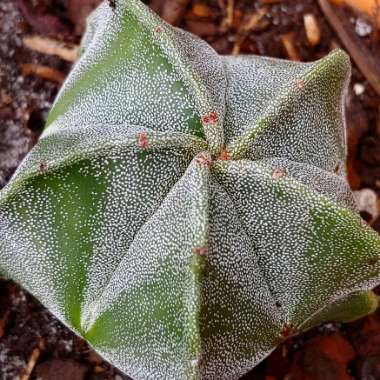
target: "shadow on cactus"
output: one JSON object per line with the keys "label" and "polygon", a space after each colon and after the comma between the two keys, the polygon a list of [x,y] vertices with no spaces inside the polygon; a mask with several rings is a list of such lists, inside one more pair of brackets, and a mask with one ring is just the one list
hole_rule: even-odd
{"label": "shadow on cactus", "polygon": [[380,282],[380,239],[359,217],[345,177],[345,137],[342,95],[348,83],[350,67],[347,55],[339,50],[314,63],[297,63],[255,56],[219,57],[209,45],[188,33],[167,25],[137,0],[119,0],[114,9],[103,3],[90,18],[80,57],[57,98],[42,137],[0,195],[0,265],[2,273],[20,283],[75,332],[86,339],[105,358],[136,380],[159,379],[237,379],[256,365],[286,338],[328,320],[350,321],[372,312],[379,302],[370,289]]}

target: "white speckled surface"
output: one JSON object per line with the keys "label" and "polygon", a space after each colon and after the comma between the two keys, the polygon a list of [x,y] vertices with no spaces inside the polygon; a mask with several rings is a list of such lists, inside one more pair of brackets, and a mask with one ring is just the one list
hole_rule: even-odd
{"label": "white speckled surface", "polygon": [[167,25],[136,0],[119,0],[114,11],[105,3],[93,14],[83,44],[83,54],[64,85],[50,114],[46,131],[0,195],[0,269],[31,292],[62,321],[90,342],[104,357],[136,380],[163,379],[237,379],[268,355],[286,337],[329,319],[349,320],[371,310],[376,300],[367,290],[379,283],[380,240],[376,233],[362,223],[345,178],[345,139],[342,97],[348,82],[350,67],[346,55],[338,51],[315,63],[296,63],[258,57],[219,57],[206,43],[189,34]]}

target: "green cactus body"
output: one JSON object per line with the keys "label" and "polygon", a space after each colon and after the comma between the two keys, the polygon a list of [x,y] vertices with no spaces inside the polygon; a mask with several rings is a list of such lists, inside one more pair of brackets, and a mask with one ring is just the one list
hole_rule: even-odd
{"label": "green cactus body", "polygon": [[91,15],[83,42],[81,56],[57,97],[42,137],[0,194],[0,266],[2,273],[23,285],[60,319],[112,363],[137,380],[162,379],[237,379],[256,365],[287,337],[329,320],[349,321],[374,311],[378,298],[369,290],[380,282],[380,238],[359,217],[345,177],[345,140],[342,95],[347,86],[350,68],[347,56],[339,50],[314,63],[298,63],[254,56],[220,57],[205,42],[160,20],[137,0],[119,0],[114,10],[104,3]]}

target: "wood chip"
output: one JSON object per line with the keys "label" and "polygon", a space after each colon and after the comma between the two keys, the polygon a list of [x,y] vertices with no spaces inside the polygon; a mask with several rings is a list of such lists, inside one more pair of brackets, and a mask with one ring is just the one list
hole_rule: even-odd
{"label": "wood chip", "polygon": [[376,92],[380,95],[380,62],[377,62],[373,55],[365,46],[356,34],[350,22],[339,7],[335,7],[327,0],[318,0],[321,9],[330,25],[335,31],[352,58],[364,76],[368,81]]}
{"label": "wood chip", "polygon": [[45,79],[59,83],[63,82],[65,80],[66,76],[65,74],[60,71],[57,70],[47,66],[43,66],[38,64],[28,63],[26,64],[22,64],[21,69],[22,67],[22,74],[25,76],[32,75],[36,75],[44,79]]}
{"label": "wood chip", "polygon": [[208,5],[204,3],[196,2],[192,7],[191,14],[196,17],[201,18],[208,18],[212,17],[212,12]]}
{"label": "wood chip", "polygon": [[50,38],[44,37],[37,35],[30,36],[25,36],[23,39],[23,44],[28,48],[43,54],[52,55],[56,55],[65,60],[69,62],[74,62],[77,58],[79,47],[78,45],[70,44],[66,44],[60,41]]}
{"label": "wood chip", "polygon": [[103,366],[98,366],[98,365],[94,367],[93,371],[95,374],[99,374],[105,372],[105,368],[101,367]]}
{"label": "wood chip", "polygon": [[88,355],[87,359],[91,364],[98,365],[98,366],[102,364],[103,363],[103,359],[96,351],[92,350],[91,349],[88,353]]}
{"label": "wood chip", "polygon": [[0,100],[0,107],[5,106],[6,106],[12,103],[12,97],[8,94],[2,91],[1,93]]}
{"label": "wood chip", "polygon": [[307,38],[309,43],[311,47],[313,47],[319,44],[321,37],[321,33],[318,22],[317,21],[313,13],[306,13],[308,14],[304,14],[303,21],[304,19],[304,26]]}
{"label": "wood chip", "polygon": [[294,61],[300,61],[301,57],[295,45],[294,40],[295,36],[293,32],[289,32],[291,33],[287,33],[280,36],[281,41],[287,54],[288,58]]}

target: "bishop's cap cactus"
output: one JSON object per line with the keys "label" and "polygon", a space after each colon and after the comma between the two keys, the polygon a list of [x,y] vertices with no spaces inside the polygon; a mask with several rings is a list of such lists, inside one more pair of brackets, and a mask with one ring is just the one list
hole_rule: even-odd
{"label": "bishop's cap cactus", "polygon": [[119,0],[113,8],[104,2],[91,17],[82,43],[81,56],[58,95],[41,138],[0,195],[0,266],[2,273],[20,283],[58,317],[112,363],[136,380],[163,379],[237,379],[256,365],[287,337],[328,320],[350,321],[374,310],[378,298],[369,290],[379,282],[380,238],[361,221],[345,178],[345,137],[342,95],[347,86],[350,68],[346,54],[337,50],[315,63],[298,63],[254,56],[219,56],[208,44],[188,33],[168,25],[136,0]]}

